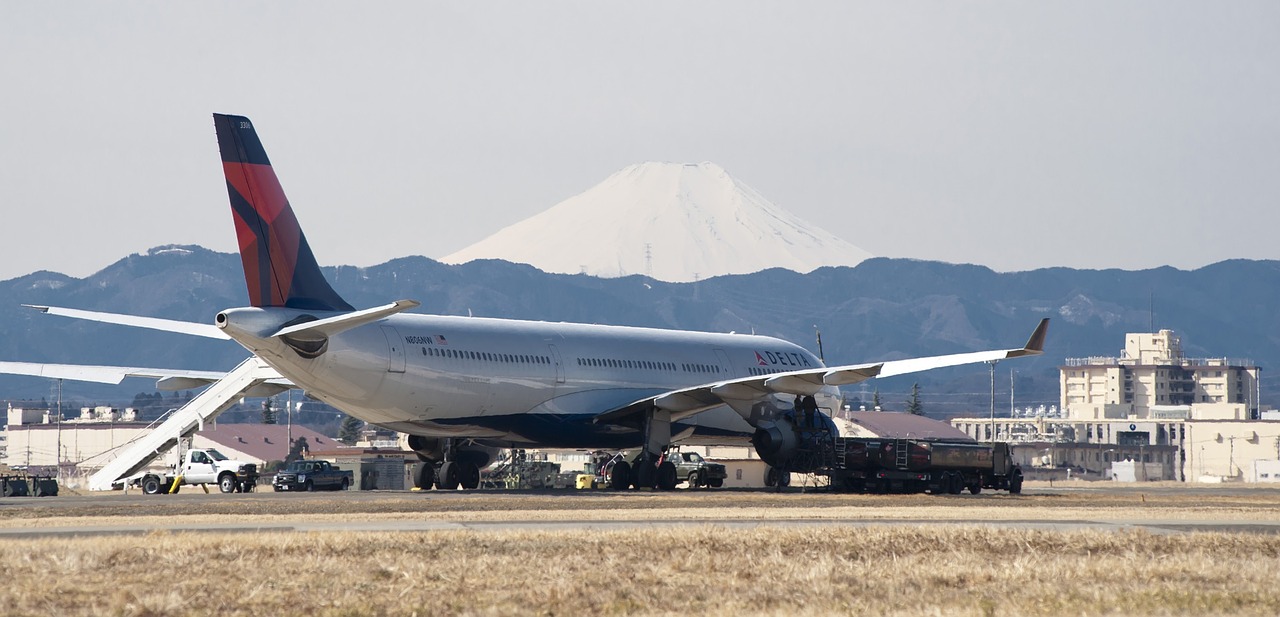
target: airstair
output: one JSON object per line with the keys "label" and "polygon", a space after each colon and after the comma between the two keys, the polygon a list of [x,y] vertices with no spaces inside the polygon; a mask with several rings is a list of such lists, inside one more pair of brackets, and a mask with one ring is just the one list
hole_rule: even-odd
{"label": "airstair", "polygon": [[256,356],[251,356],[222,378],[209,386],[185,405],[172,413],[165,421],[135,440],[119,448],[115,457],[89,478],[89,489],[94,490],[110,490],[115,482],[137,472],[176,445],[180,439],[187,437],[202,429],[204,424],[212,421],[251,388],[267,380],[280,378],[280,374]]}

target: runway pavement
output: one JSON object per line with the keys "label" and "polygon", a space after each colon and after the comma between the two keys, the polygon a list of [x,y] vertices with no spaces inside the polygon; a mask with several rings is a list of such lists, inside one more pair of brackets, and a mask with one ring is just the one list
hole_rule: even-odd
{"label": "runway pavement", "polygon": [[[951,496],[877,496],[744,490],[653,492],[565,491],[375,492],[210,494],[188,489],[177,495],[150,496],[137,493],[93,493],[41,498],[28,497],[0,499],[0,537],[69,537],[158,533],[330,532],[341,531],[406,532],[533,530],[568,531],[700,526],[744,528],[768,526],[855,527],[894,525],[987,525],[1005,528],[1064,530],[1092,529],[1113,530],[1141,529],[1158,534],[1204,531],[1265,534],[1280,533],[1280,517],[1272,506],[1280,503],[1280,488],[1230,486],[1199,487],[1096,485],[1031,488],[1022,496],[994,494]],[[634,511],[652,508],[655,516],[609,520],[610,509]],[[1081,515],[1081,504],[1120,502],[1093,515]],[[501,520],[477,520],[475,513],[496,510],[511,512]],[[976,508],[1000,507],[1000,519],[983,519]],[[1131,502],[1151,507],[1127,517],[1123,505]],[[857,515],[878,510],[906,511],[908,515]],[[929,515],[935,507],[951,511],[944,520]],[[1234,517],[1214,516],[1214,507],[1234,510]],[[536,511],[556,511],[555,518],[535,516]],[[734,516],[745,508],[753,508],[750,516]],[[975,508],[973,517],[964,517],[964,508]],[[1241,507],[1254,513],[1240,516]]]}

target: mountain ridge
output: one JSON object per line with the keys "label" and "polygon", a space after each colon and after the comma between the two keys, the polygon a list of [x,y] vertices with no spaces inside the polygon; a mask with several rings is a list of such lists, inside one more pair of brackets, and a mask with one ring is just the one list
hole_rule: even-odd
{"label": "mountain ridge", "polygon": [[[1057,400],[1057,369],[1066,357],[1118,354],[1125,333],[1149,331],[1155,306],[1155,326],[1177,330],[1189,357],[1249,357],[1267,367],[1280,363],[1280,319],[1272,309],[1280,300],[1280,261],[1228,260],[1190,271],[1167,267],[1136,271],[1053,268],[1002,274],[984,266],[874,257],[854,267],[826,267],[804,274],[778,268],[687,283],[667,283],[639,275],[609,279],[573,274],[547,274],[527,265],[491,260],[451,266],[422,256],[408,256],[370,267],[324,267],[326,278],[355,307],[375,306],[397,297],[423,301],[419,312],[762,334],[789,339],[817,352],[814,325],[821,329],[826,359],[833,363],[850,363],[1019,346],[1041,316],[1054,317],[1045,356],[1007,363],[1016,373],[1018,397],[1049,404]],[[84,279],[43,271],[0,282],[0,360],[105,364],[212,370],[228,370],[248,353],[235,344],[47,316],[19,305],[36,304],[136,314],[209,323],[218,310],[248,304],[239,256],[191,246],[167,247],[128,256]],[[988,377],[985,367],[970,367],[868,383],[886,393],[905,392],[916,379],[923,384],[927,411],[942,414],[987,408]],[[48,396],[50,382],[32,378],[0,377],[0,399]],[[1280,386],[1263,372],[1264,399]],[[128,397],[155,384],[128,381]],[[66,390],[92,393],[104,390],[65,383]],[[996,383],[1007,401],[1008,372]]]}

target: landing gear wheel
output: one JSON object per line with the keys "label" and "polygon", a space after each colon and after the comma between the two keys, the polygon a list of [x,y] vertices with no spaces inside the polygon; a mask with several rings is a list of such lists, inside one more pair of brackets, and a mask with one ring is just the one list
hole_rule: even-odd
{"label": "landing gear wheel", "polygon": [[687,479],[687,484],[689,489],[694,489],[698,488],[701,484],[701,480],[697,471],[691,471]]}
{"label": "landing gear wheel", "polygon": [[656,482],[657,468],[651,463],[642,459],[638,462],[633,470],[634,474],[634,484],[636,488],[654,488]]}
{"label": "landing gear wheel", "polygon": [[436,469],[430,462],[425,462],[420,464],[414,475],[414,482],[416,487],[422,490],[429,490],[436,484]]}
{"label": "landing gear wheel", "polygon": [[619,461],[613,465],[609,473],[608,478],[609,489],[617,490],[625,490],[631,483],[631,467],[626,461]]}
{"label": "landing gear wheel", "polygon": [[784,488],[790,486],[791,482],[791,473],[781,468],[778,472],[778,486]]}
{"label": "landing gear wheel", "polygon": [[669,461],[665,461],[657,467],[656,481],[658,490],[673,490],[678,482],[675,464]]}
{"label": "landing gear wheel", "polygon": [[456,490],[460,483],[459,463],[448,461],[441,465],[437,479],[438,487],[442,490]]}
{"label": "landing gear wheel", "polygon": [[459,482],[462,488],[470,490],[478,488],[480,483],[480,473],[479,469],[475,464],[464,462],[459,464]]}
{"label": "landing gear wheel", "polygon": [[219,478],[219,488],[220,492],[227,494],[235,492],[238,484],[234,475],[229,473],[227,473]]}
{"label": "landing gear wheel", "polygon": [[769,465],[766,469],[764,482],[766,487],[777,487],[779,480],[779,470]]}
{"label": "landing gear wheel", "polygon": [[[160,493],[161,489],[161,483],[159,478],[151,476],[143,479],[142,484],[143,493],[149,495],[154,495]],[[5,489],[5,497],[10,496],[11,491],[6,482]]]}

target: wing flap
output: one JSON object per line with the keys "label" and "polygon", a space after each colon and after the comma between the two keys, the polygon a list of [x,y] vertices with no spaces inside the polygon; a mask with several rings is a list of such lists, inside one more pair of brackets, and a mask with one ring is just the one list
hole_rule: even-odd
{"label": "wing flap", "polygon": [[180,378],[196,381],[206,384],[222,378],[226,373],[206,371],[190,371],[132,367],[32,363],[0,361],[0,373],[111,384],[118,384],[128,377],[152,378],[162,380]]}
{"label": "wing flap", "polygon": [[[225,372],[114,366],[57,364],[0,361],[0,373],[106,384],[119,384],[126,378],[144,378],[157,379],[157,388],[165,391],[193,389],[206,386],[225,377]],[[263,382],[275,388],[289,389],[293,383],[278,374],[268,378]]]}

